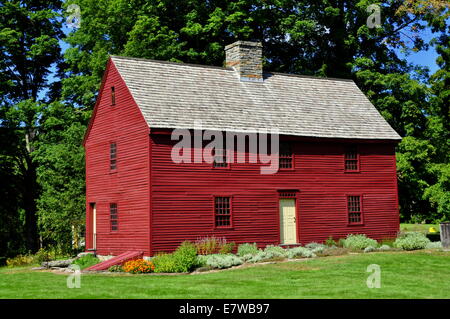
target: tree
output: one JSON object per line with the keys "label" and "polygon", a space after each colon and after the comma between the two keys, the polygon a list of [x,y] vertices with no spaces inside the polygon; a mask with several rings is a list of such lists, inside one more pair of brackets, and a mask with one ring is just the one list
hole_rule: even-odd
{"label": "tree", "polygon": [[84,228],[85,212],[85,185],[84,162],[84,151],[81,143],[85,131],[86,113],[72,106],[57,102],[53,102],[42,113],[39,142],[38,140],[34,157],[39,165],[37,169],[38,182],[42,190],[37,202],[39,227],[44,246],[56,246],[65,252],[71,251],[73,238],[79,238]]}
{"label": "tree", "polygon": [[48,77],[51,72],[51,67],[60,61],[60,49],[58,41],[62,36],[57,11],[60,5],[60,1],[11,1],[0,2],[0,120],[0,126],[11,138],[11,143],[7,157],[13,170],[18,192],[20,196],[10,199],[19,201],[18,208],[23,209],[26,238],[26,248],[31,251],[36,251],[38,247],[38,238],[36,209],[36,200],[39,195],[39,189],[36,178],[36,164],[33,159],[34,146],[39,134],[39,119],[43,104],[42,94],[47,90],[53,89],[48,82]]}

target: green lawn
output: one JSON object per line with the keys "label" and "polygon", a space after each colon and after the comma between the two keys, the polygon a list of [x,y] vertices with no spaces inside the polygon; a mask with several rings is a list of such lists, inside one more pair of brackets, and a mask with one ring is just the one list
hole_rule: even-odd
{"label": "green lawn", "polygon": [[[313,259],[256,266],[204,274],[163,276],[163,275],[97,275],[90,274],[82,275],[80,288],[69,289],[66,285],[67,275],[36,271],[32,271],[27,268],[0,268],[0,298],[450,298],[450,252],[417,251],[415,252],[401,252],[354,254],[337,257],[325,257]],[[381,288],[369,289],[365,283],[369,274],[366,270],[369,264],[378,264],[381,268]]]}
{"label": "green lawn", "polygon": [[435,231],[439,231],[439,224],[411,224],[401,223],[400,226],[400,230],[403,231],[418,231],[428,233],[430,227],[433,227],[437,230]]}

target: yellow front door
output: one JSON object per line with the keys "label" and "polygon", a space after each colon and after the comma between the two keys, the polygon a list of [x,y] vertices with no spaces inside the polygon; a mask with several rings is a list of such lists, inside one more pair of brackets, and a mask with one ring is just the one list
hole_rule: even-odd
{"label": "yellow front door", "polygon": [[281,244],[296,244],[297,242],[296,214],[295,199],[280,199],[279,203],[280,209],[280,240]]}

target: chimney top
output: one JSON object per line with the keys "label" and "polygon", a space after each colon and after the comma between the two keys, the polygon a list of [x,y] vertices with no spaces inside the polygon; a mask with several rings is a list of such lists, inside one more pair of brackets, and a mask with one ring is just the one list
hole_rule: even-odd
{"label": "chimney top", "polygon": [[263,82],[262,57],[262,45],[260,42],[242,41],[237,41],[225,47],[226,59],[226,66],[234,68],[237,72],[241,81],[254,82]]}

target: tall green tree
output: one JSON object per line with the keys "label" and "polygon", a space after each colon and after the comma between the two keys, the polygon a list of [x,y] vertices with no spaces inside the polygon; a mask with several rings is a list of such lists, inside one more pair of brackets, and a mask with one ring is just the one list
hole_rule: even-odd
{"label": "tall green tree", "polygon": [[35,143],[39,136],[39,120],[45,101],[45,92],[50,92],[54,89],[49,83],[48,78],[51,73],[51,68],[60,61],[60,49],[58,41],[62,36],[57,12],[60,7],[60,1],[11,1],[0,1],[0,126],[5,135],[10,136],[6,157],[10,166],[13,170],[17,194],[12,198],[6,198],[6,201],[17,201],[19,207],[23,212],[23,220],[25,229],[26,247],[29,251],[36,251],[39,245],[38,238],[36,207],[36,201],[39,195],[39,189],[36,172],[37,166],[33,158]]}
{"label": "tall green tree", "polygon": [[[105,63],[109,54],[215,65],[222,65],[224,58],[223,47],[237,39],[262,41],[264,45],[265,68],[273,71],[349,78],[353,78],[386,119],[405,138],[397,148],[401,213],[404,220],[431,218],[437,212],[431,195],[424,195],[430,185],[437,185],[438,191],[443,190],[435,177],[441,166],[432,166],[442,152],[440,147],[444,115],[433,110],[435,89],[430,89],[426,70],[411,64],[399,55],[399,51],[406,53],[429,49],[429,44],[421,36],[421,31],[428,27],[437,33],[446,31],[449,13],[448,1],[438,0],[386,0],[382,1],[366,0],[334,0],[312,1],[277,0],[243,0],[179,1],[175,0],[127,1],[122,0],[104,1],[81,0],[67,2],[80,4],[82,19],[81,28],[70,34],[66,40],[71,46],[65,55],[71,75],[64,83],[63,90],[65,97],[91,110]],[[367,22],[372,12],[367,8],[374,4],[379,6],[381,15],[379,27],[371,27]]]}

